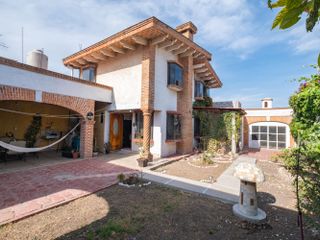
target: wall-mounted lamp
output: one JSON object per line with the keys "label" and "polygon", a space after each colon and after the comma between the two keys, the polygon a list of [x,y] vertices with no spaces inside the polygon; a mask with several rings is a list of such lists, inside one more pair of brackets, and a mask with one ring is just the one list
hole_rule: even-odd
{"label": "wall-mounted lamp", "polygon": [[92,112],[88,112],[87,115],[87,119],[89,120],[93,120],[94,118],[94,114]]}

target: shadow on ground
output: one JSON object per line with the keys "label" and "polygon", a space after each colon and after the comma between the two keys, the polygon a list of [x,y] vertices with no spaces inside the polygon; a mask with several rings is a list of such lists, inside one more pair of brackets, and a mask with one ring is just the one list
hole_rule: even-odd
{"label": "shadow on ground", "polygon": [[[292,210],[278,207],[273,205],[276,201],[275,197],[269,193],[261,192],[259,194],[260,207],[266,211],[268,217],[266,221],[260,224],[251,224],[245,221],[242,221],[232,214],[232,205],[221,202],[213,199],[153,184],[143,188],[126,188],[118,186],[114,186],[98,193],[98,196],[103,198],[108,202],[110,209],[108,215],[94,222],[79,229],[59,237],[60,240],[71,239],[137,239],[141,240],[164,239],[239,239],[299,239],[300,234],[296,222],[297,213]],[[316,239],[306,230],[306,239]]]}

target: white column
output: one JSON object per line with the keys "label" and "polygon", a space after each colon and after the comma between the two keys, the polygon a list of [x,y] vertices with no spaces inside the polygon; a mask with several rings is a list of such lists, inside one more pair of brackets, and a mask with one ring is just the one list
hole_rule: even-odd
{"label": "white column", "polygon": [[232,113],[232,133],[231,146],[231,150],[234,155],[236,152],[236,129],[237,131],[236,126],[235,113]]}

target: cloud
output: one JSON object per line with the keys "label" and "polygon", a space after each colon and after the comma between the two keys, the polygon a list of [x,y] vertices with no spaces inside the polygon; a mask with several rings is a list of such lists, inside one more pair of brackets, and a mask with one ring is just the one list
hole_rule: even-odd
{"label": "cloud", "polygon": [[49,67],[54,70],[66,73],[69,71],[61,65],[63,58],[79,50],[79,44],[83,48],[142,20],[151,16],[155,16],[173,27],[177,25],[191,20],[199,27],[196,39],[199,43],[211,49],[219,49],[233,53],[235,57],[246,58],[259,49],[275,43],[289,44],[298,54],[313,51],[319,44],[319,33],[307,35],[302,32],[303,28],[283,32],[277,31],[270,31],[272,17],[267,19],[262,18],[258,10],[269,11],[266,7],[247,0],[190,0],[186,1],[180,0],[176,1],[168,0],[155,1],[149,0],[123,1],[80,0],[58,1],[14,0],[16,1],[2,1],[0,11],[0,18],[2,23],[0,31],[0,42],[4,42],[9,48],[0,48],[0,55],[18,60],[21,60],[21,27],[24,26],[24,45],[25,53],[35,48],[43,48],[49,57]]}

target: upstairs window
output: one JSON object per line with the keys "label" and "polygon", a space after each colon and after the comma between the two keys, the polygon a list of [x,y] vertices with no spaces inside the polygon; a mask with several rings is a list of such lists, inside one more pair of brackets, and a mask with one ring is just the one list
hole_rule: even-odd
{"label": "upstairs window", "polygon": [[181,139],[181,122],[180,115],[175,113],[167,113],[167,117],[166,134],[166,139],[169,140],[177,140]]}
{"label": "upstairs window", "polygon": [[199,81],[195,81],[195,98],[200,98],[204,96],[204,87],[203,83]]}
{"label": "upstairs window", "polygon": [[171,88],[174,90],[178,90],[178,91],[182,89],[183,79],[183,68],[179,65],[176,63],[170,63],[172,62],[168,63],[168,81],[167,83],[169,88]]}
{"label": "upstairs window", "polygon": [[82,79],[92,82],[95,82],[95,67],[87,67],[89,68],[84,68],[82,71]]}

